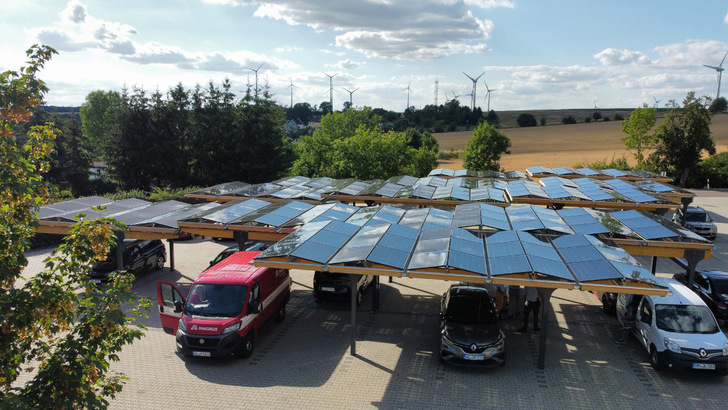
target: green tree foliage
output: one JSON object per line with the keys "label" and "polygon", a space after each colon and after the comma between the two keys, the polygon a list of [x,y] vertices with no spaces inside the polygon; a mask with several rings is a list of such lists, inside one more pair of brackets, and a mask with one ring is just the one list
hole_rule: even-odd
{"label": "green tree foliage", "polygon": [[465,150],[463,154],[463,164],[466,169],[479,171],[480,170],[489,170],[500,171],[499,161],[503,153],[510,154],[511,141],[509,137],[500,132],[490,124],[483,122],[474,130],[473,137],[467,142]]}
{"label": "green tree foliage", "polygon": [[109,173],[124,190],[138,189],[149,191],[154,187],[168,187],[175,188],[193,185],[202,186],[237,180],[254,183],[273,180],[285,175],[293,160],[294,150],[284,131],[285,111],[273,102],[266,88],[260,88],[255,96],[249,87],[241,100],[231,91],[232,85],[228,79],[218,86],[211,82],[204,88],[198,85],[193,91],[187,91],[179,84],[164,94],[158,91],[148,96],[145,90],[138,88],[122,91],[122,106],[115,111],[111,124],[108,158]]}
{"label": "green tree foliage", "polygon": [[437,153],[439,149],[435,139],[432,135],[414,130],[408,130],[404,132],[386,131],[379,127],[382,118],[374,114],[370,108],[366,107],[362,109],[350,109],[343,112],[330,114],[323,117],[320,126],[311,136],[302,136],[297,147],[298,156],[292,168],[291,174],[313,177],[324,176],[338,178],[381,179],[404,173],[418,176],[425,175],[437,165]]}
{"label": "green tree foliage", "polygon": [[693,179],[695,181],[695,185],[700,187],[705,186],[709,183],[711,188],[728,188],[728,152],[722,152],[700,161],[697,174]]}
{"label": "green tree foliage", "polygon": [[596,121],[602,119],[602,115],[601,112],[597,111],[596,111],[592,114],[592,118]]}
{"label": "green tree foliage", "polygon": [[706,106],[709,102],[709,97],[695,98],[694,92],[689,92],[684,100],[682,109],[673,108],[666,114],[662,123],[658,125],[655,132],[658,142],[654,156],[655,162],[660,164],[664,169],[678,181],[680,186],[685,186],[690,171],[696,167],[704,151],[711,155],[715,155],[716,151],[710,128],[711,115]]}
{"label": "green tree foliage", "polygon": [[536,119],[532,114],[528,113],[521,113],[517,118],[517,124],[521,127],[530,127],[537,126],[538,124]]}
{"label": "green tree foliage", "polygon": [[576,124],[577,122],[576,118],[572,115],[567,115],[569,116],[564,116],[562,119],[562,123],[565,124]]}
{"label": "green tree foliage", "polygon": [[109,142],[111,137],[109,132],[112,127],[112,123],[114,116],[114,111],[120,109],[122,105],[122,99],[120,94],[115,91],[106,91],[98,90],[88,94],[80,109],[80,114],[82,122],[82,133],[89,143],[88,147],[93,160],[108,160],[105,156]]}
{"label": "green tree foliage", "polygon": [[710,109],[709,107],[710,112],[714,113],[718,113],[726,111],[728,108],[728,101],[723,97],[718,97],[717,99],[713,100],[713,101],[710,105]]}
{"label": "green tree foliage", "polygon": [[627,149],[636,150],[635,157],[638,162],[636,167],[640,168],[644,166],[644,157],[643,152],[654,147],[657,142],[656,135],[650,134],[650,130],[655,126],[656,120],[655,118],[656,108],[649,108],[647,104],[643,104],[643,106],[632,111],[630,117],[622,122],[622,131],[626,134],[622,139]]}
{"label": "green tree foliage", "polygon": [[[22,148],[16,141],[14,126],[30,120],[33,107],[39,106],[48,87],[35,76],[56,51],[46,46],[33,46],[28,52],[29,64],[19,70],[0,73],[0,193],[3,199],[0,217],[0,304],[0,402],[4,408],[102,408],[108,405],[107,399],[122,390],[124,375],[109,372],[109,362],[118,360],[117,354],[123,346],[142,336],[143,324],[136,328],[129,327],[142,308],[149,308],[149,301],[135,299],[131,290],[131,277],[118,276],[100,292],[88,279],[88,273],[94,260],[104,257],[114,236],[113,230],[123,228],[112,219],[80,222],[74,226],[62,245],[45,262],[45,270],[33,276],[20,277],[28,262],[23,253],[29,249],[29,240],[37,226],[37,208],[47,200],[48,190],[41,176],[49,168],[54,136],[52,127],[47,124],[32,127]],[[124,313],[121,306],[131,306],[132,318]]]}

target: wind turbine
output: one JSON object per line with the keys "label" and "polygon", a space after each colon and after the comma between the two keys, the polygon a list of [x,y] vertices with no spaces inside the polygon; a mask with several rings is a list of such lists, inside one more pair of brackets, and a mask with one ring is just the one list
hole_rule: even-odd
{"label": "wind turbine", "polygon": [[350,108],[353,107],[352,98],[353,93],[359,89],[360,88],[357,88],[351,91],[347,89],[342,87],[342,88],[350,94],[349,105]]}
{"label": "wind turbine", "polygon": [[333,113],[333,90],[332,81],[333,77],[337,75],[339,73],[336,73],[332,75],[330,75],[324,72],[325,75],[329,77],[330,81],[330,105],[331,113]]}
{"label": "wind turbine", "polygon": [[462,95],[456,95],[454,91],[451,90],[451,92],[453,96],[453,98],[449,101],[456,100]]}
{"label": "wind turbine", "polygon": [[659,107],[659,102],[662,100],[655,99],[657,98],[653,96],[653,98],[655,102],[655,109],[658,109]]}
{"label": "wind turbine", "polygon": [[289,76],[290,84],[287,88],[290,88],[291,90],[291,97],[290,106],[292,109],[293,105],[293,88],[299,88],[292,83],[292,80]]}
{"label": "wind turbine", "polygon": [[721,61],[721,63],[717,66],[704,65],[705,67],[710,68],[716,70],[717,74],[718,88],[716,99],[720,98],[720,90],[722,73],[724,70],[723,66],[722,68],[723,63],[728,55],[728,51],[726,53]]}
{"label": "wind turbine", "polygon": [[256,69],[248,68],[246,66],[246,69],[254,72],[255,74],[255,92],[256,98],[258,95],[258,70],[262,67],[264,63],[260,63],[262,64],[257,68]]}
{"label": "wind turbine", "polygon": [[486,95],[487,101],[487,111],[489,114],[490,110],[490,97],[492,92],[497,90],[495,89],[490,89],[484,79],[484,83],[487,91]]}
{"label": "wind turbine", "polygon": [[410,95],[412,92],[411,88],[410,87],[411,82],[408,82],[408,86],[402,90],[407,90],[407,106],[405,111],[410,108]]}
{"label": "wind turbine", "polygon": [[476,102],[476,90],[477,82],[480,77],[486,73],[484,72],[476,78],[474,78],[463,72],[463,74],[467,76],[473,83],[473,85],[471,95],[471,110],[474,110]]}

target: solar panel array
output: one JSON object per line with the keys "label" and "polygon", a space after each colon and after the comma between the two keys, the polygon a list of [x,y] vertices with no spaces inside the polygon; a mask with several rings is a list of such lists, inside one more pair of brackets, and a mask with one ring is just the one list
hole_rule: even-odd
{"label": "solar panel array", "polygon": [[469,274],[485,277],[517,277],[540,280],[579,282],[609,281],[622,283],[637,282],[659,286],[660,280],[643,268],[621,248],[611,247],[592,237],[585,235],[565,235],[550,242],[540,240],[528,233],[516,231],[502,231],[483,239],[461,228],[442,227],[423,230],[401,225],[356,225],[338,221],[328,221],[308,224],[264,251],[255,260],[288,260],[303,264],[314,265],[313,269],[336,271],[336,266],[356,266],[362,269],[385,270],[395,269],[407,273],[430,273],[439,275],[458,274]]}

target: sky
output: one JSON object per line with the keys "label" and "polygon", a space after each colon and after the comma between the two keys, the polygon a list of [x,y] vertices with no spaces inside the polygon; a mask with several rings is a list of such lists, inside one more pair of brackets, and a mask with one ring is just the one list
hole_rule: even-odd
{"label": "sky", "polygon": [[39,75],[51,89],[44,99],[48,105],[80,106],[92,90],[119,91],[136,87],[165,93],[179,82],[188,90],[229,79],[233,90],[241,98],[248,84],[266,86],[282,106],[305,102],[315,106],[332,98],[335,110],[350,100],[355,107],[367,106],[402,112],[408,106],[419,108],[457,98],[462,106],[470,106],[475,83],[475,106],[496,111],[583,108],[628,108],[646,105],[662,107],[671,99],[680,103],[689,91],[715,98],[718,90],[718,71],[703,65],[718,66],[728,52],[728,4],[724,1],[623,0],[605,1],[577,0],[553,1],[537,0],[151,0],[2,0],[0,11],[0,71],[19,69],[27,60],[25,52],[33,43],[50,45],[59,52]]}

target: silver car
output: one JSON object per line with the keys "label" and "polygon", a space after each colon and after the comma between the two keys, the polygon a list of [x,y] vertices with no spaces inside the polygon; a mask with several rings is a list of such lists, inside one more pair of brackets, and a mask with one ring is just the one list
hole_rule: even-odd
{"label": "silver car", "polygon": [[673,219],[675,223],[683,225],[683,220],[684,218],[684,227],[710,240],[715,240],[717,236],[717,227],[710,215],[703,208],[696,206],[689,206],[686,213],[686,217],[683,218],[683,209],[678,209],[675,213]]}

